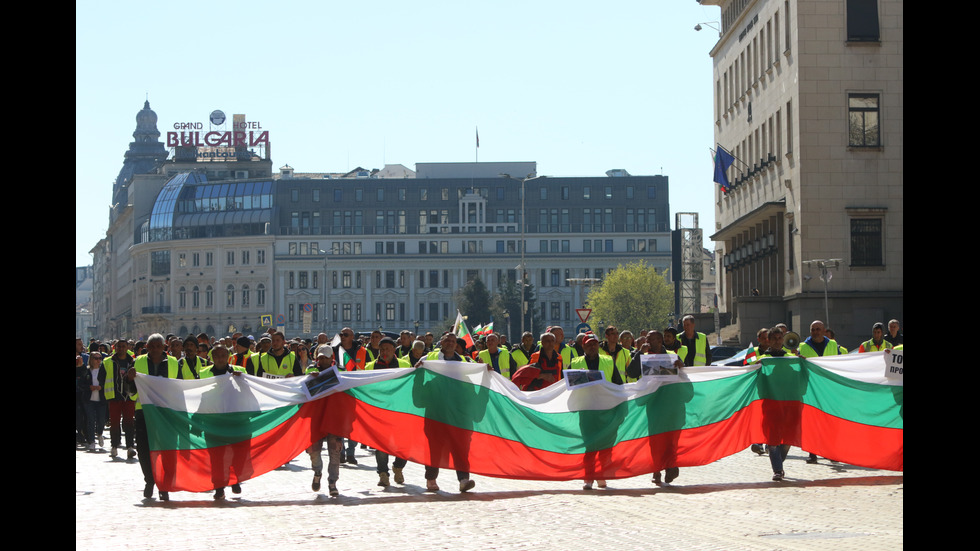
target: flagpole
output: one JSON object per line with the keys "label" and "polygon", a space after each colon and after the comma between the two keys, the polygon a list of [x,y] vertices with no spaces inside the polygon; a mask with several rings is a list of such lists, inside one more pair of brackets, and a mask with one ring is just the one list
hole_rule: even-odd
{"label": "flagpole", "polygon": [[[717,144],[718,147],[727,153],[735,160],[742,164],[746,169],[750,168],[749,166],[731,152],[719,144]],[[709,149],[712,153],[712,157],[714,159],[715,151],[710,148]],[[736,167],[737,170],[742,171]]]}

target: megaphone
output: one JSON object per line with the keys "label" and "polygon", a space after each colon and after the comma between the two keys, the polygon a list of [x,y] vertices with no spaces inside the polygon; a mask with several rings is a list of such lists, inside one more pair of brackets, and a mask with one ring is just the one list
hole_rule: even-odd
{"label": "megaphone", "polygon": [[786,347],[792,350],[797,350],[799,345],[801,341],[800,335],[791,331],[785,334],[784,343]]}

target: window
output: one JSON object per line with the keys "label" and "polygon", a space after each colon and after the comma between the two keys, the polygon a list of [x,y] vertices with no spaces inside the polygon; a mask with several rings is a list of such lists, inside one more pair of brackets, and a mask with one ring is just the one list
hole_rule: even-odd
{"label": "window", "polygon": [[246,265],[250,264],[250,251],[248,250],[245,250],[241,251],[241,263],[242,265]]}
{"label": "window", "polygon": [[289,272],[288,273],[288,288],[291,289],[295,288],[295,272],[291,271]]}
{"label": "window", "polygon": [[583,188],[583,199],[588,200],[592,199],[591,198],[591,188],[587,186]]}
{"label": "window", "polygon": [[235,256],[234,251],[227,251],[226,260],[227,260],[226,265],[230,266],[235,264]]}
{"label": "window", "polygon": [[299,288],[303,289],[308,288],[308,271],[299,271]]}
{"label": "window", "polygon": [[851,267],[883,266],[883,218],[852,218],[850,222]]}
{"label": "window", "polygon": [[170,250],[166,251],[157,251],[151,252],[151,275],[154,276],[170,275]]}
{"label": "window", "polygon": [[877,0],[846,0],[847,40],[855,42],[878,42],[880,38]]}
{"label": "window", "polygon": [[243,308],[248,308],[250,304],[250,289],[247,284],[243,284],[242,289],[242,302],[241,304]]}
{"label": "window", "polygon": [[315,203],[320,201],[320,190],[318,189],[313,189],[312,192],[312,199]]}
{"label": "window", "polygon": [[547,189],[546,187],[541,187],[540,190],[540,199],[543,201],[547,200],[548,196]]}
{"label": "window", "polygon": [[233,308],[235,304],[235,289],[233,285],[229,284],[226,288],[226,307]]}
{"label": "window", "polygon": [[290,190],[291,200],[293,202],[298,202],[299,200],[299,190],[294,188]]}
{"label": "window", "polygon": [[377,191],[377,200],[380,204],[380,202],[384,202],[384,188],[378,188]]}
{"label": "window", "polygon": [[257,262],[260,266],[261,265],[265,264],[265,255],[266,251],[264,249],[260,249],[256,251],[257,253]]}
{"label": "window", "polygon": [[205,304],[206,308],[212,308],[214,300],[214,292],[212,286],[208,285],[205,291]]}
{"label": "window", "polygon": [[256,292],[256,301],[258,307],[265,307],[265,285],[260,283],[257,287]]}
{"label": "window", "polygon": [[186,253],[180,253],[178,256],[178,266],[182,268],[187,266],[187,264]]}
{"label": "window", "polygon": [[186,287],[180,287],[178,293],[178,303],[180,309],[186,309]]}
{"label": "window", "polygon": [[[343,288],[350,288],[352,281],[352,271],[342,271],[342,284]],[[333,273],[336,275],[336,272]]]}
{"label": "window", "polygon": [[198,253],[193,253],[192,256],[192,264],[195,268],[200,266],[200,254]]}
{"label": "window", "polygon": [[879,118],[880,110],[878,94],[868,94],[856,93],[848,95],[849,135],[849,146],[854,147],[880,147],[880,137]]}

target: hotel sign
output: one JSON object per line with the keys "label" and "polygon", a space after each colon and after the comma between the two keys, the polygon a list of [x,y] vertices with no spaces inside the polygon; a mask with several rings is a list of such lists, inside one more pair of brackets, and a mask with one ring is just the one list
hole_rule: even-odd
{"label": "hotel sign", "polygon": [[208,116],[208,122],[177,122],[173,124],[173,130],[166,133],[166,146],[186,152],[177,156],[186,158],[187,153],[199,160],[236,160],[243,154],[248,155],[244,150],[257,147],[269,149],[269,132],[263,128],[259,121],[245,121],[245,114],[236,114],[229,118],[220,110],[214,110]]}

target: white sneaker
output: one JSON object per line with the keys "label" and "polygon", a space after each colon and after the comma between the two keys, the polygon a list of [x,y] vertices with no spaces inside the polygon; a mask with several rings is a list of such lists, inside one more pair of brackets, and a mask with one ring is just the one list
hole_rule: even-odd
{"label": "white sneaker", "polygon": [[585,480],[583,486],[583,490],[592,490],[593,488],[592,483],[594,482],[591,480]]}
{"label": "white sneaker", "polygon": [[95,443],[94,442],[88,445],[88,451],[95,452],[97,449],[97,447]]}

